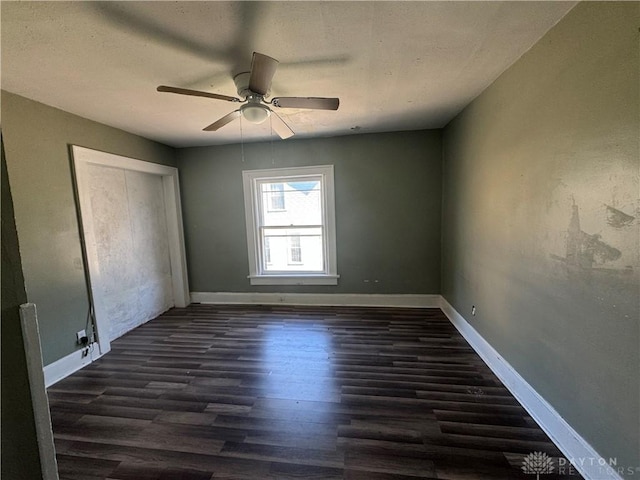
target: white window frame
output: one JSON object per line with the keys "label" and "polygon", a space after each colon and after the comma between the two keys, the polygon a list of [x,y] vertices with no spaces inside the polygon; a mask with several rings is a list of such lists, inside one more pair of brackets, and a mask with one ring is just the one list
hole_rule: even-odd
{"label": "white window frame", "polygon": [[[251,285],[338,285],[336,241],[334,172],[333,165],[253,170],[242,171],[247,236],[249,267],[249,278]],[[270,181],[287,183],[287,176],[289,181],[295,181],[305,177],[317,177],[321,176],[322,188],[322,198],[324,267],[322,272],[269,272],[264,270],[261,260],[261,250],[262,246],[259,231],[259,182]]]}

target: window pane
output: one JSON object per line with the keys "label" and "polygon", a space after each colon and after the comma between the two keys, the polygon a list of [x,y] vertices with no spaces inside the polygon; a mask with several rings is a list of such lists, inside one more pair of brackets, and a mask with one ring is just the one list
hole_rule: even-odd
{"label": "window pane", "polygon": [[[324,254],[322,238],[322,227],[291,227],[289,228],[265,228],[261,230],[263,236],[265,248],[263,255],[263,267],[265,272],[274,272],[278,271],[287,272],[324,272]],[[268,252],[265,250],[268,244]]]}
{"label": "window pane", "polygon": [[321,177],[311,177],[298,180],[264,182],[260,184],[261,199],[260,203],[261,207],[260,217],[263,226],[317,225],[322,225]]}

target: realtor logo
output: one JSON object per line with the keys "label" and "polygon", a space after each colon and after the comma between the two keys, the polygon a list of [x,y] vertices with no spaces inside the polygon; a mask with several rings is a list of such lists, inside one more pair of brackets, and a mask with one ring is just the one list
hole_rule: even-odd
{"label": "realtor logo", "polygon": [[521,468],[525,474],[536,474],[536,480],[540,480],[540,474],[550,474],[554,471],[553,459],[543,452],[532,452],[523,459]]}

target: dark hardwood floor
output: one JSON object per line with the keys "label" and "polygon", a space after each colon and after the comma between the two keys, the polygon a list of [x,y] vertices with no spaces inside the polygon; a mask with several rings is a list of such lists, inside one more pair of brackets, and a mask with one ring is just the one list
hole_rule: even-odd
{"label": "dark hardwood floor", "polygon": [[[112,352],[48,389],[60,479],[171,480],[345,479],[349,480],[472,479],[536,479],[522,470],[524,457],[536,451],[558,458],[561,454],[438,309],[192,305],[185,309],[174,309],[112,342]],[[551,474],[540,474],[542,480],[582,478],[575,472],[558,472],[557,466]]]}

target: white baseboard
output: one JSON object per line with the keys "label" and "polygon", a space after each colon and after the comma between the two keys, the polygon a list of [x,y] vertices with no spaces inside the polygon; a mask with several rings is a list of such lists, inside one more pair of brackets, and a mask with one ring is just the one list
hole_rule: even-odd
{"label": "white baseboard", "polygon": [[541,396],[536,391],[443,297],[441,303],[441,309],[466,340],[545,432],[568,459],[572,461],[574,468],[587,480],[623,480],[615,470],[615,466],[610,467],[609,462],[597,453],[560,415],[545,399]]}
{"label": "white baseboard", "polygon": [[191,292],[191,299],[192,303],[215,304],[264,304],[334,306],[356,306],[389,307],[436,308],[440,308],[440,295],[434,294],[340,294],[294,293],[269,293],[237,292]]}
{"label": "white baseboard", "polygon": [[90,353],[83,357],[82,350],[78,350],[44,367],[44,373],[45,385],[47,388],[89,364],[101,356],[98,343],[94,343],[89,346]]}

